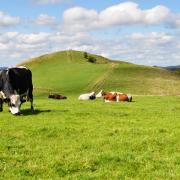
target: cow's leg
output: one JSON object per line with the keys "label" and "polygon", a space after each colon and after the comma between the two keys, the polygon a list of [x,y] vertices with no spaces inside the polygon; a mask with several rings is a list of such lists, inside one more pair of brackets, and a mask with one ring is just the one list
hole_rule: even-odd
{"label": "cow's leg", "polygon": [[33,103],[33,98],[31,97],[32,98],[28,97],[28,101],[30,101],[30,107],[32,111],[34,110]]}
{"label": "cow's leg", "polygon": [[109,100],[105,99],[105,102],[112,102]]}
{"label": "cow's leg", "polygon": [[28,97],[30,102],[32,112],[34,110],[33,103],[33,94],[31,93],[30,92]]}
{"label": "cow's leg", "polygon": [[132,102],[132,96],[129,95],[128,98],[128,102]]}
{"label": "cow's leg", "polygon": [[0,98],[0,112],[4,111],[3,110],[3,99]]}
{"label": "cow's leg", "polygon": [[30,99],[31,107],[32,112],[34,110],[33,103],[33,99]]}
{"label": "cow's leg", "polygon": [[30,102],[31,110],[33,111],[34,110],[33,103],[33,94],[32,93],[28,93],[28,99]]}
{"label": "cow's leg", "polygon": [[33,86],[34,85],[30,84],[30,87],[28,91],[28,99],[30,100],[31,108],[32,112],[34,110],[33,103],[33,92],[32,94],[33,90]]}
{"label": "cow's leg", "polygon": [[116,102],[119,102],[119,98],[120,99],[119,95],[116,95]]}

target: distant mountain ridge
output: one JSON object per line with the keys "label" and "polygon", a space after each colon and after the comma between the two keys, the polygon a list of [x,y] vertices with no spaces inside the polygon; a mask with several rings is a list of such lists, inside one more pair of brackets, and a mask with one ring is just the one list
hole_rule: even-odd
{"label": "distant mountain ridge", "polygon": [[179,70],[180,70],[180,65],[176,65],[178,66],[172,66],[162,67],[168,70],[174,71]]}

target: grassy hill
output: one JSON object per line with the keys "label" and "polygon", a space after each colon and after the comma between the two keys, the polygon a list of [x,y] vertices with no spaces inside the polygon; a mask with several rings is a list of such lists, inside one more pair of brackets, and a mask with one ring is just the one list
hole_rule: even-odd
{"label": "grassy hill", "polygon": [[93,91],[91,90],[97,91],[101,89],[108,90],[106,91],[115,90],[133,94],[150,95],[179,95],[180,83],[180,75],[177,73],[171,72],[167,70],[155,67],[142,66],[128,63],[121,61],[113,61],[103,57],[95,55],[89,54],[87,55],[96,58],[96,63],[92,63],[87,60],[84,55],[84,52],[79,51],[69,50],[45,55],[32,59],[21,64],[21,65],[25,65],[31,69],[33,73],[33,79],[34,83],[35,91],[45,92],[56,91],[66,94],[76,94],[84,92]]}

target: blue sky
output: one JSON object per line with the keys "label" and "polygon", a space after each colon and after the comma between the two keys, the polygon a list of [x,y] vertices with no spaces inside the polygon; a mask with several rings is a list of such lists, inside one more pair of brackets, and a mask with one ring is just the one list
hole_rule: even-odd
{"label": "blue sky", "polygon": [[180,2],[171,0],[153,0],[149,1],[145,0],[128,1],[116,0],[32,0],[15,0],[13,1],[1,0],[0,11],[0,66],[13,66],[22,61],[40,55],[63,50],[70,49],[81,50],[102,55],[117,60],[123,60],[137,64],[165,66],[180,64],[180,8]]}

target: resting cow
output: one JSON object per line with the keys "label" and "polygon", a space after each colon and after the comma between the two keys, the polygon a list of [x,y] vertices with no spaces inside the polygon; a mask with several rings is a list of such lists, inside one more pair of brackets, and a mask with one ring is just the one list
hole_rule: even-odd
{"label": "resting cow", "polygon": [[67,97],[59,94],[49,94],[48,98],[57,99],[67,99]]}
{"label": "resting cow", "polygon": [[115,93],[119,94],[123,94],[125,93],[115,91],[107,92],[106,92],[102,90],[98,93],[97,93],[96,97],[98,98],[102,97],[107,93],[115,94]]}
{"label": "resting cow", "polygon": [[0,111],[3,111],[3,102],[8,102],[9,109],[11,113],[15,115],[20,114],[20,108],[21,104],[27,100],[30,101],[31,105],[31,110],[33,110],[33,95],[32,93],[33,89],[32,78],[32,74],[30,70],[25,67],[21,66],[21,67],[8,68],[10,69],[0,71]]}
{"label": "resting cow", "polygon": [[88,93],[80,95],[78,99],[81,100],[92,100],[96,99],[96,97],[95,92],[90,92],[92,93]]}
{"label": "resting cow", "polygon": [[118,102],[125,101],[130,102],[132,101],[132,97],[133,96],[122,93],[118,92],[105,92],[101,90],[96,96],[97,97],[103,97],[105,101],[106,102],[110,102],[114,101]]}

